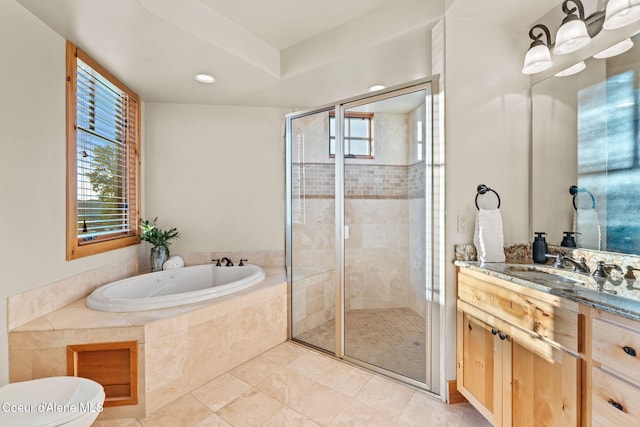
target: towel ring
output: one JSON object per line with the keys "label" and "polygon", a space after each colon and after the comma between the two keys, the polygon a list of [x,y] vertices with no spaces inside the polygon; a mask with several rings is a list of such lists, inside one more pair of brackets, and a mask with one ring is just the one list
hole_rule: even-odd
{"label": "towel ring", "polygon": [[569,193],[574,196],[573,197],[572,203],[575,211],[576,210],[577,211],[576,199],[579,192],[585,192],[590,195],[592,202],[592,209],[595,209],[595,198],[593,194],[587,190],[582,188],[578,188],[577,186],[573,185],[569,188]]}
{"label": "towel ring", "polygon": [[477,193],[475,199],[475,204],[477,209],[480,210],[479,206],[478,205],[478,197],[479,195],[487,193],[489,191],[493,192],[496,196],[498,200],[498,204],[497,208],[500,208],[501,202],[500,197],[496,191],[490,188],[483,184],[481,184],[477,186]]}

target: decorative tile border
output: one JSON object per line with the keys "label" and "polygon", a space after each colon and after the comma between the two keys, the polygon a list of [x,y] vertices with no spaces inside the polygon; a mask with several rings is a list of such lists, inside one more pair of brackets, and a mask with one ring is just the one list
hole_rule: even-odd
{"label": "decorative tile border", "polygon": [[[375,199],[404,199],[423,198],[425,193],[425,162],[420,162],[408,166],[345,164],[345,197],[352,198]],[[304,164],[294,164],[292,168],[292,178],[293,184],[292,193],[295,197],[314,198],[332,198],[335,194],[335,164],[306,163]]]}

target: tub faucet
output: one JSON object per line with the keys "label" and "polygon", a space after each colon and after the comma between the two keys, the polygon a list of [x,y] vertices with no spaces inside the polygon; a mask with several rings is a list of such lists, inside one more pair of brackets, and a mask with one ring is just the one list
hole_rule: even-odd
{"label": "tub faucet", "polygon": [[232,261],[227,257],[224,257],[220,259],[220,262],[226,262],[225,266],[229,267],[234,265]]}

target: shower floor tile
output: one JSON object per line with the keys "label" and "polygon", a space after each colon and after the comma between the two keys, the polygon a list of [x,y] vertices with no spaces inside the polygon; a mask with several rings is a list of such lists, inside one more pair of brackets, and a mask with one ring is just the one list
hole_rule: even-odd
{"label": "shower floor tile", "polygon": [[[383,309],[358,309],[348,311],[345,315],[345,355],[422,382],[426,380],[426,350],[425,346],[426,328],[425,319],[409,308],[385,308]],[[335,321],[331,320],[294,338],[332,352],[335,347]]]}

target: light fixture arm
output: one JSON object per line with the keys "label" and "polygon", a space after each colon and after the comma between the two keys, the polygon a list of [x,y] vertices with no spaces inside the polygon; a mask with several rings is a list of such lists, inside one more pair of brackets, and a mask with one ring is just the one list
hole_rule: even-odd
{"label": "light fixture arm", "polygon": [[[584,9],[582,2],[579,0],[565,0],[562,5],[562,10],[566,15],[562,23],[564,23],[574,19],[579,19],[583,21],[585,20]],[[569,9],[568,2],[574,3],[575,7]],[[578,16],[574,15],[577,9],[578,13]]]}
{"label": "light fixture arm", "polygon": [[[549,47],[551,46],[551,38],[549,29],[545,25],[541,24],[536,24],[531,28],[529,32],[529,36],[533,41],[530,47],[541,44],[544,44],[544,41],[540,39],[546,34],[546,46]],[[534,32],[535,28],[542,30],[542,32],[536,35]]]}

